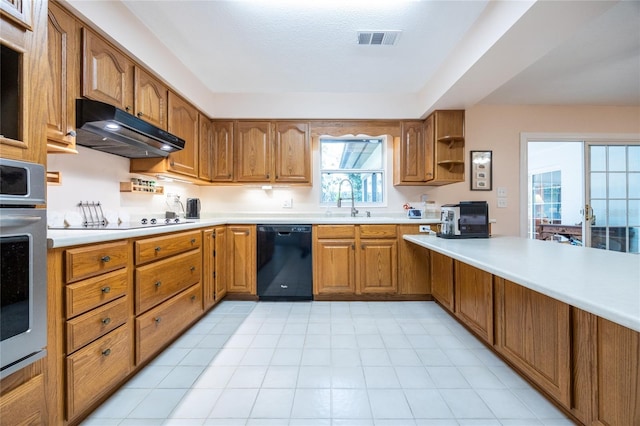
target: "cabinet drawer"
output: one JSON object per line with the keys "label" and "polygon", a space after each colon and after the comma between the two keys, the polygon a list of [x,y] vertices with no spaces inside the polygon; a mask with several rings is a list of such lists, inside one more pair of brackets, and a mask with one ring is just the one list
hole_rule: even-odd
{"label": "cabinet drawer", "polygon": [[388,224],[383,225],[360,225],[360,238],[395,238],[397,235],[396,229],[396,225]]}
{"label": "cabinet drawer", "polygon": [[355,225],[318,225],[316,228],[316,238],[331,238],[335,239],[340,238],[355,238]]}
{"label": "cabinet drawer", "polygon": [[201,246],[201,231],[193,231],[146,239],[135,242],[135,257],[136,265],[143,264],[154,260],[158,260],[180,253],[197,248]]}
{"label": "cabinet drawer", "polygon": [[113,330],[119,326],[127,322],[128,316],[128,300],[125,296],[71,320],[67,322],[66,326],[67,332],[67,352],[68,354],[76,350]]}
{"label": "cabinet drawer", "polygon": [[69,285],[65,287],[67,319],[74,317],[96,307],[120,297],[126,293],[128,281],[128,274],[126,269],[122,269],[116,271]]}
{"label": "cabinet drawer", "polygon": [[197,284],[172,298],[150,311],[136,318],[136,362],[139,364],[154,354],[172,340],[187,326],[203,312],[201,284]]}
{"label": "cabinet drawer", "polygon": [[102,244],[79,248],[66,250],[66,279],[67,283],[73,282],[82,279],[125,267],[127,265],[129,252],[128,243],[125,241],[106,244]]}
{"label": "cabinet drawer", "polygon": [[89,406],[110,391],[111,387],[119,383],[130,371],[132,363],[131,327],[125,324],[75,353],[66,359],[67,383],[67,411],[68,419],[72,419],[82,412]]}
{"label": "cabinet drawer", "polygon": [[196,250],[189,252],[174,256],[174,257],[136,268],[135,287],[135,306],[137,315],[153,307],[163,301],[201,280],[201,270],[202,258],[200,250]]}

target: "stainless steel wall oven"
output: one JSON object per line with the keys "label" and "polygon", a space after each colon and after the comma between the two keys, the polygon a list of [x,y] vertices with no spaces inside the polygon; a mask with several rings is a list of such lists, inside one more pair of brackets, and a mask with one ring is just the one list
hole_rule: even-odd
{"label": "stainless steel wall oven", "polygon": [[46,211],[43,207],[45,203],[45,173],[43,165],[5,159],[0,159],[0,379],[45,356],[47,320],[46,316],[47,298],[47,270]]}

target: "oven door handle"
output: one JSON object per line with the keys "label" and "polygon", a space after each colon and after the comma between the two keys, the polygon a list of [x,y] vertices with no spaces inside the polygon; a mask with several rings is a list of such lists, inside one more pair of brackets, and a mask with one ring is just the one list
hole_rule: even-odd
{"label": "oven door handle", "polygon": [[36,216],[11,215],[4,215],[0,217],[0,227],[7,228],[18,227],[33,224],[43,219],[42,217]]}

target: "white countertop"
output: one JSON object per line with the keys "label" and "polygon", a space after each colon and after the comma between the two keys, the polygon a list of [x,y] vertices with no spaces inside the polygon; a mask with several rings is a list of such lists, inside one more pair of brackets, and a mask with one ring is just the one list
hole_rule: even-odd
{"label": "white countertop", "polygon": [[461,261],[583,310],[634,330],[640,332],[640,255],[616,252],[514,237],[494,237],[486,239],[444,239],[428,235],[405,235],[403,239]]}
{"label": "white countertop", "polygon": [[392,216],[376,216],[368,217],[360,216],[356,217],[318,214],[290,214],[274,215],[264,214],[238,214],[236,215],[223,215],[198,219],[188,219],[189,223],[121,230],[79,230],[49,229],[47,233],[47,242],[48,248],[56,248],[122,239],[149,236],[165,233],[189,230],[212,226],[228,224],[390,224],[431,224],[440,223],[440,219],[409,219],[400,215]]}

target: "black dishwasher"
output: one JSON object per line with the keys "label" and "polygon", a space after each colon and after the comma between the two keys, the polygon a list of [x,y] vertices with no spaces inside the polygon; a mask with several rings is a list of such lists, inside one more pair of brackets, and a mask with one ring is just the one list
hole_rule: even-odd
{"label": "black dishwasher", "polygon": [[303,300],[312,300],[313,296],[312,287],[312,280],[311,225],[257,225],[257,292],[260,300],[282,301]]}

